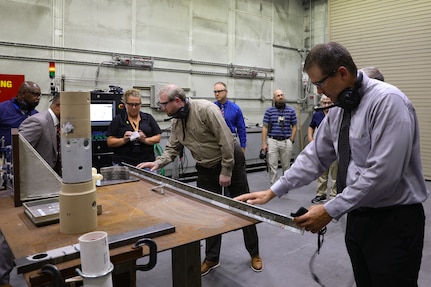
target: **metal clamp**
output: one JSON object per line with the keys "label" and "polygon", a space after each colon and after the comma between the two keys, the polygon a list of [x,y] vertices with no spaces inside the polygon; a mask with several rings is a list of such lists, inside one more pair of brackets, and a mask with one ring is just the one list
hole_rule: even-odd
{"label": "metal clamp", "polygon": [[140,265],[136,265],[136,270],[145,271],[151,270],[156,265],[157,261],[157,245],[152,239],[148,238],[142,238],[137,241],[132,248],[136,248],[140,247],[144,245],[148,246],[149,250],[149,260],[147,264]]}
{"label": "metal clamp", "polygon": [[49,274],[53,279],[53,286],[56,287],[61,287],[65,286],[65,283],[60,272],[56,266],[52,264],[46,264],[41,268],[41,272],[44,273]]}
{"label": "metal clamp", "polygon": [[105,276],[112,272],[114,268],[114,266],[111,262],[110,265],[108,269],[102,273],[98,274],[86,274],[82,272],[79,268],[76,268],[75,271],[83,278],[97,278]]}

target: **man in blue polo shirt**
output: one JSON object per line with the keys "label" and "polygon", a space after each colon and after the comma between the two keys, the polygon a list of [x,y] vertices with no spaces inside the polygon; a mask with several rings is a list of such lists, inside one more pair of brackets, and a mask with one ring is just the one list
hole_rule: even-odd
{"label": "man in blue polo shirt", "polygon": [[286,105],[284,94],[282,90],[276,90],[273,97],[274,105],[266,110],[263,120],[262,137],[262,149],[266,154],[269,175],[271,184],[275,183],[278,178],[278,162],[280,159],[283,174],[290,166],[293,145],[297,130],[297,120],[296,113],[294,109]]}
{"label": "man in blue polo shirt", "polygon": [[222,82],[218,82],[214,84],[214,93],[216,100],[214,103],[219,107],[222,114],[223,115],[228,126],[234,135],[238,137],[242,151],[245,153],[246,147],[246,128],[244,118],[241,110],[239,106],[232,101],[228,100],[227,96],[228,92],[226,84]]}
{"label": "man in blue polo shirt", "polygon": [[40,87],[35,83],[30,81],[26,81],[21,84],[19,88],[18,93],[15,97],[9,100],[0,103],[0,139],[4,136],[4,142],[5,146],[11,145],[11,128],[18,128],[21,123],[28,117],[38,112],[35,109],[39,103],[41,96],[41,91]]}

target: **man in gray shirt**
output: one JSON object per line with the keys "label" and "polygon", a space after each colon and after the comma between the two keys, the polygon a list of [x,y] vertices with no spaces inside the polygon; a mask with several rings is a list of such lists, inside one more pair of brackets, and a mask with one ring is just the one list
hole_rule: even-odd
{"label": "man in gray shirt", "polygon": [[397,88],[387,83],[373,79],[358,71],[349,52],[341,45],[334,42],[316,45],[309,53],[305,61],[304,68],[319,92],[328,96],[338,106],[331,109],[320,126],[313,141],[304,148],[291,167],[270,189],[240,196],[236,199],[253,204],[262,204],[293,189],[308,184],[319,176],[334,160],[338,159],[340,168],[340,152],[337,148],[340,128],[344,114],[351,114],[349,133],[349,144],[341,148],[350,147],[350,155],[347,169],[346,184],[335,198],[323,204],[311,206],[307,213],[294,219],[298,225],[314,233],[319,231],[333,219],[338,219],[347,212],[347,222],[345,239],[348,252],[351,260],[357,287],[382,286],[416,286],[420,267],[423,247],[425,218],[422,204],[429,196],[422,170],[418,121],[414,108],[407,97]]}

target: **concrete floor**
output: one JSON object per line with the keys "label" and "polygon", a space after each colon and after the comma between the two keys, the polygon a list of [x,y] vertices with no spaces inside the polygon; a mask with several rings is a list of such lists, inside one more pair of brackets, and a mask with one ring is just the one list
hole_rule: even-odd
{"label": "concrete floor", "polygon": [[[250,258],[244,246],[241,230],[223,235],[220,266],[202,278],[202,287],[278,287],[282,286],[307,287],[321,286],[334,287],[348,287],[355,286],[349,258],[347,254],[344,242],[343,220],[336,223],[330,223],[320,253],[315,258],[313,266],[314,271],[324,285],[320,285],[311,278],[309,263],[317,248],[317,235],[306,232],[302,235],[285,230],[266,223],[261,223],[257,225],[260,243],[260,254],[264,263],[264,270],[258,274],[250,268]],[[264,208],[287,214],[294,212],[301,206],[307,207],[311,204],[310,200],[315,196],[316,182],[309,185],[293,191],[281,198],[274,198],[270,203],[266,204]],[[137,286],[148,287],[165,287],[172,286],[171,277],[171,253],[166,251],[158,254],[157,264],[153,270],[137,273]],[[426,200],[424,207],[427,218],[425,239],[422,262],[422,267],[420,271],[418,285],[422,287],[428,286],[431,281],[431,275],[430,268],[425,266],[431,266],[431,211],[430,200]],[[249,183],[252,191],[263,190],[269,188],[269,181],[266,171],[249,173]],[[14,271],[11,282],[13,287],[22,287],[26,286],[23,278]],[[201,256],[204,256],[204,241],[202,241]],[[427,181],[427,186],[431,191],[431,182]],[[142,258],[142,264],[147,262],[146,258]]]}

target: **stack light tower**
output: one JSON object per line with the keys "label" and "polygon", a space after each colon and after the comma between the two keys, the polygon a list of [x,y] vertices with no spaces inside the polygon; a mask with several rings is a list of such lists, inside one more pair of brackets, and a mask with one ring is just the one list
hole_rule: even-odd
{"label": "stack light tower", "polygon": [[55,62],[49,62],[49,77],[51,80],[50,87],[52,96],[53,95],[54,95],[58,92],[55,83],[55,73],[56,71]]}

